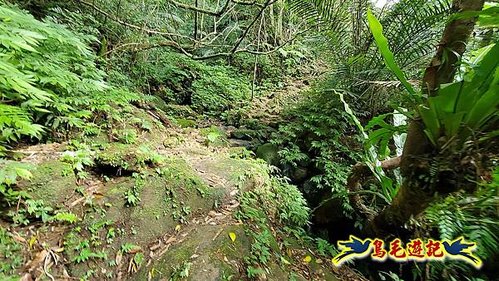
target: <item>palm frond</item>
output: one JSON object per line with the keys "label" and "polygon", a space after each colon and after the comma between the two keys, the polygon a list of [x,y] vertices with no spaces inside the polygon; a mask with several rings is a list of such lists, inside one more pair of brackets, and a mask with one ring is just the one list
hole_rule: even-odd
{"label": "palm frond", "polygon": [[[365,81],[391,81],[394,77],[387,69],[374,43],[373,38],[368,29],[367,20],[367,10],[371,8],[383,25],[384,33],[390,43],[390,48],[394,53],[396,62],[407,75],[410,80],[420,80],[418,70],[428,63],[434,51],[447,18],[452,9],[451,0],[402,0],[382,10],[373,7],[371,1],[365,0],[346,1],[338,0],[288,0],[291,10],[299,15],[305,20],[315,24],[319,24],[325,38],[320,42],[325,50],[329,50],[328,57],[333,68],[328,85],[347,90],[367,102],[364,106],[371,108],[381,108],[387,106],[389,97],[400,91],[392,88],[381,91],[379,85],[374,87]],[[379,98],[376,92],[386,92],[386,99]]]}

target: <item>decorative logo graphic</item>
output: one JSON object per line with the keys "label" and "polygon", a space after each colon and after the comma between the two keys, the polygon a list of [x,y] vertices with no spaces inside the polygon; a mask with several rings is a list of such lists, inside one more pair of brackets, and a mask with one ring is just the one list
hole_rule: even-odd
{"label": "decorative logo graphic", "polygon": [[425,242],[421,239],[417,239],[411,240],[404,246],[401,239],[395,239],[388,243],[388,249],[386,249],[385,241],[377,238],[373,239],[368,238],[363,240],[351,235],[347,241],[338,241],[338,247],[342,252],[332,259],[335,266],[339,266],[348,261],[355,259],[362,259],[371,256],[372,260],[376,261],[383,262],[390,258],[398,262],[413,261],[425,261],[438,260],[442,261],[446,258],[466,262],[478,269],[482,267],[482,261],[472,253],[476,248],[476,243],[465,241],[464,237],[460,237],[452,241],[444,240],[434,240],[430,239]]}

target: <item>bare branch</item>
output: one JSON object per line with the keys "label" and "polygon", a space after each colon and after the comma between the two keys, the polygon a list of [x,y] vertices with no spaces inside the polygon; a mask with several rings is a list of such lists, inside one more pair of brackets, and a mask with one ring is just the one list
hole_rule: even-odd
{"label": "bare branch", "polygon": [[[207,13],[201,9],[196,7],[174,1],[173,4],[186,9],[215,16],[219,16],[226,13],[232,7],[230,3],[238,5],[254,5],[260,7],[259,12],[248,25],[236,41],[234,45],[224,45],[218,47],[230,49],[228,51],[220,52],[204,56],[197,56],[193,52],[201,46],[206,46],[214,42],[220,35],[215,33],[213,38],[207,42],[204,42],[209,36],[203,38],[199,40],[194,40],[188,36],[175,33],[165,32],[144,27],[129,23],[118,18],[105,11],[92,3],[89,3],[83,0],[73,0],[91,8],[112,20],[124,26],[141,31],[147,34],[165,36],[170,40],[153,43],[131,42],[120,45],[105,53],[104,55],[108,55],[117,51],[124,50],[131,48],[136,52],[148,50],[163,47],[168,47],[179,51],[188,57],[195,60],[204,60],[222,57],[229,57],[239,53],[247,53],[255,55],[268,55],[277,51],[296,39],[296,38],[314,27],[307,28],[307,29],[297,33],[291,38],[280,45],[268,51],[264,51],[254,50],[251,44],[240,49],[241,44],[248,35],[251,29],[262,16],[265,10],[278,0],[268,0],[263,4],[259,4],[255,1],[251,2],[246,2],[235,0],[227,0],[223,8],[218,12],[208,11]],[[179,42],[172,38],[183,38],[188,40],[184,46]],[[192,43],[195,43],[193,48]]]}
{"label": "bare branch", "polygon": [[[193,55],[186,47],[183,47],[179,44],[172,44],[171,40],[154,44],[134,43],[128,43],[121,45],[105,54],[113,53],[119,49],[123,49],[130,46],[139,46],[133,49],[137,52],[143,51],[155,48],[166,47],[171,47],[181,52],[185,55],[194,60],[204,60],[216,58],[221,57],[229,57],[235,54],[240,53],[247,53],[255,55],[269,55],[281,49],[293,41],[299,36],[316,27],[317,26],[312,26],[302,31],[297,33],[291,38],[280,45],[270,50],[266,51],[257,51],[250,49],[250,46],[236,50],[235,52],[221,52],[201,57]],[[221,47],[232,47],[230,46],[218,46]]]}
{"label": "bare branch", "polygon": [[172,0],[171,0],[172,4],[178,7],[196,12],[205,14],[217,17],[222,15],[228,9],[229,5],[232,1],[231,0],[227,0],[225,4],[219,12],[207,10],[198,7],[179,2]]}
{"label": "bare branch", "polygon": [[263,5],[258,3],[257,1],[253,1],[249,2],[233,0],[230,2],[232,2],[239,5],[243,5],[250,6],[255,5],[253,6],[263,7]]}
{"label": "bare branch", "polygon": [[240,37],[234,46],[231,52],[233,54],[236,52],[242,42],[249,32],[250,30],[253,26],[258,20],[262,15],[266,8],[275,3],[278,0],[267,0],[257,15],[249,25]]}
{"label": "bare branch", "polygon": [[107,17],[113,21],[118,23],[124,26],[134,29],[139,30],[148,34],[167,36],[172,37],[170,36],[181,37],[187,39],[192,40],[190,37],[174,33],[165,32],[147,28],[132,24],[124,21],[116,17],[101,9],[97,6],[91,3],[86,2],[81,0],[72,0],[89,7],[93,9],[99,13]]}

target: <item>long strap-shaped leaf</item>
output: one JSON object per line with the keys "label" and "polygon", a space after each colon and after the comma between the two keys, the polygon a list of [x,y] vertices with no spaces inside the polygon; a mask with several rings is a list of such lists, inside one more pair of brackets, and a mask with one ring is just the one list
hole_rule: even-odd
{"label": "long strap-shaped leaf", "polygon": [[416,92],[407,80],[404,74],[400,68],[395,61],[394,55],[390,49],[387,38],[383,34],[383,28],[381,24],[377,18],[373,14],[369,9],[367,15],[368,20],[370,29],[375,39],[377,45],[381,53],[388,68],[394,73],[405,88],[411,95],[415,97],[417,96]]}

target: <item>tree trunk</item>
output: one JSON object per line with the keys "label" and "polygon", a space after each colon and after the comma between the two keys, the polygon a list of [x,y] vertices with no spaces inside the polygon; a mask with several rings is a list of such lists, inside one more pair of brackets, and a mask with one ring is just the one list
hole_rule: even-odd
{"label": "tree trunk", "polygon": [[[442,39],[438,46],[437,52],[426,71],[423,80],[423,85],[424,93],[430,96],[434,96],[440,85],[447,83],[452,82],[456,72],[458,62],[466,49],[466,44],[475,26],[476,18],[466,18],[452,21],[445,28]],[[479,11],[483,8],[484,0],[454,0],[453,5],[453,13],[468,11]]]}
{"label": "tree trunk", "polygon": [[[199,14],[196,10],[194,13],[194,33],[193,31],[194,40],[195,42],[198,38],[198,22]],[[200,0],[195,0],[195,7],[198,8],[199,8],[199,4],[198,1]]]}
{"label": "tree trunk", "polygon": [[[434,164],[438,157],[442,157],[427,138],[424,132],[424,126],[421,120],[415,119],[409,125],[408,134],[401,161],[401,173],[405,179],[391,205],[383,211],[371,221],[367,229],[368,234],[384,237],[390,234],[401,234],[405,223],[412,217],[416,216],[425,210],[427,206],[437,198],[437,193],[441,194],[443,189],[447,192],[455,190],[459,187],[452,184],[436,170]],[[449,83],[453,81],[459,60],[466,49],[466,44],[474,28],[476,18],[468,18],[450,21],[446,26],[436,54],[426,70],[423,80],[423,90],[430,96],[434,96],[441,84]],[[479,11],[483,8],[484,0],[454,0],[453,5],[454,12]]]}

